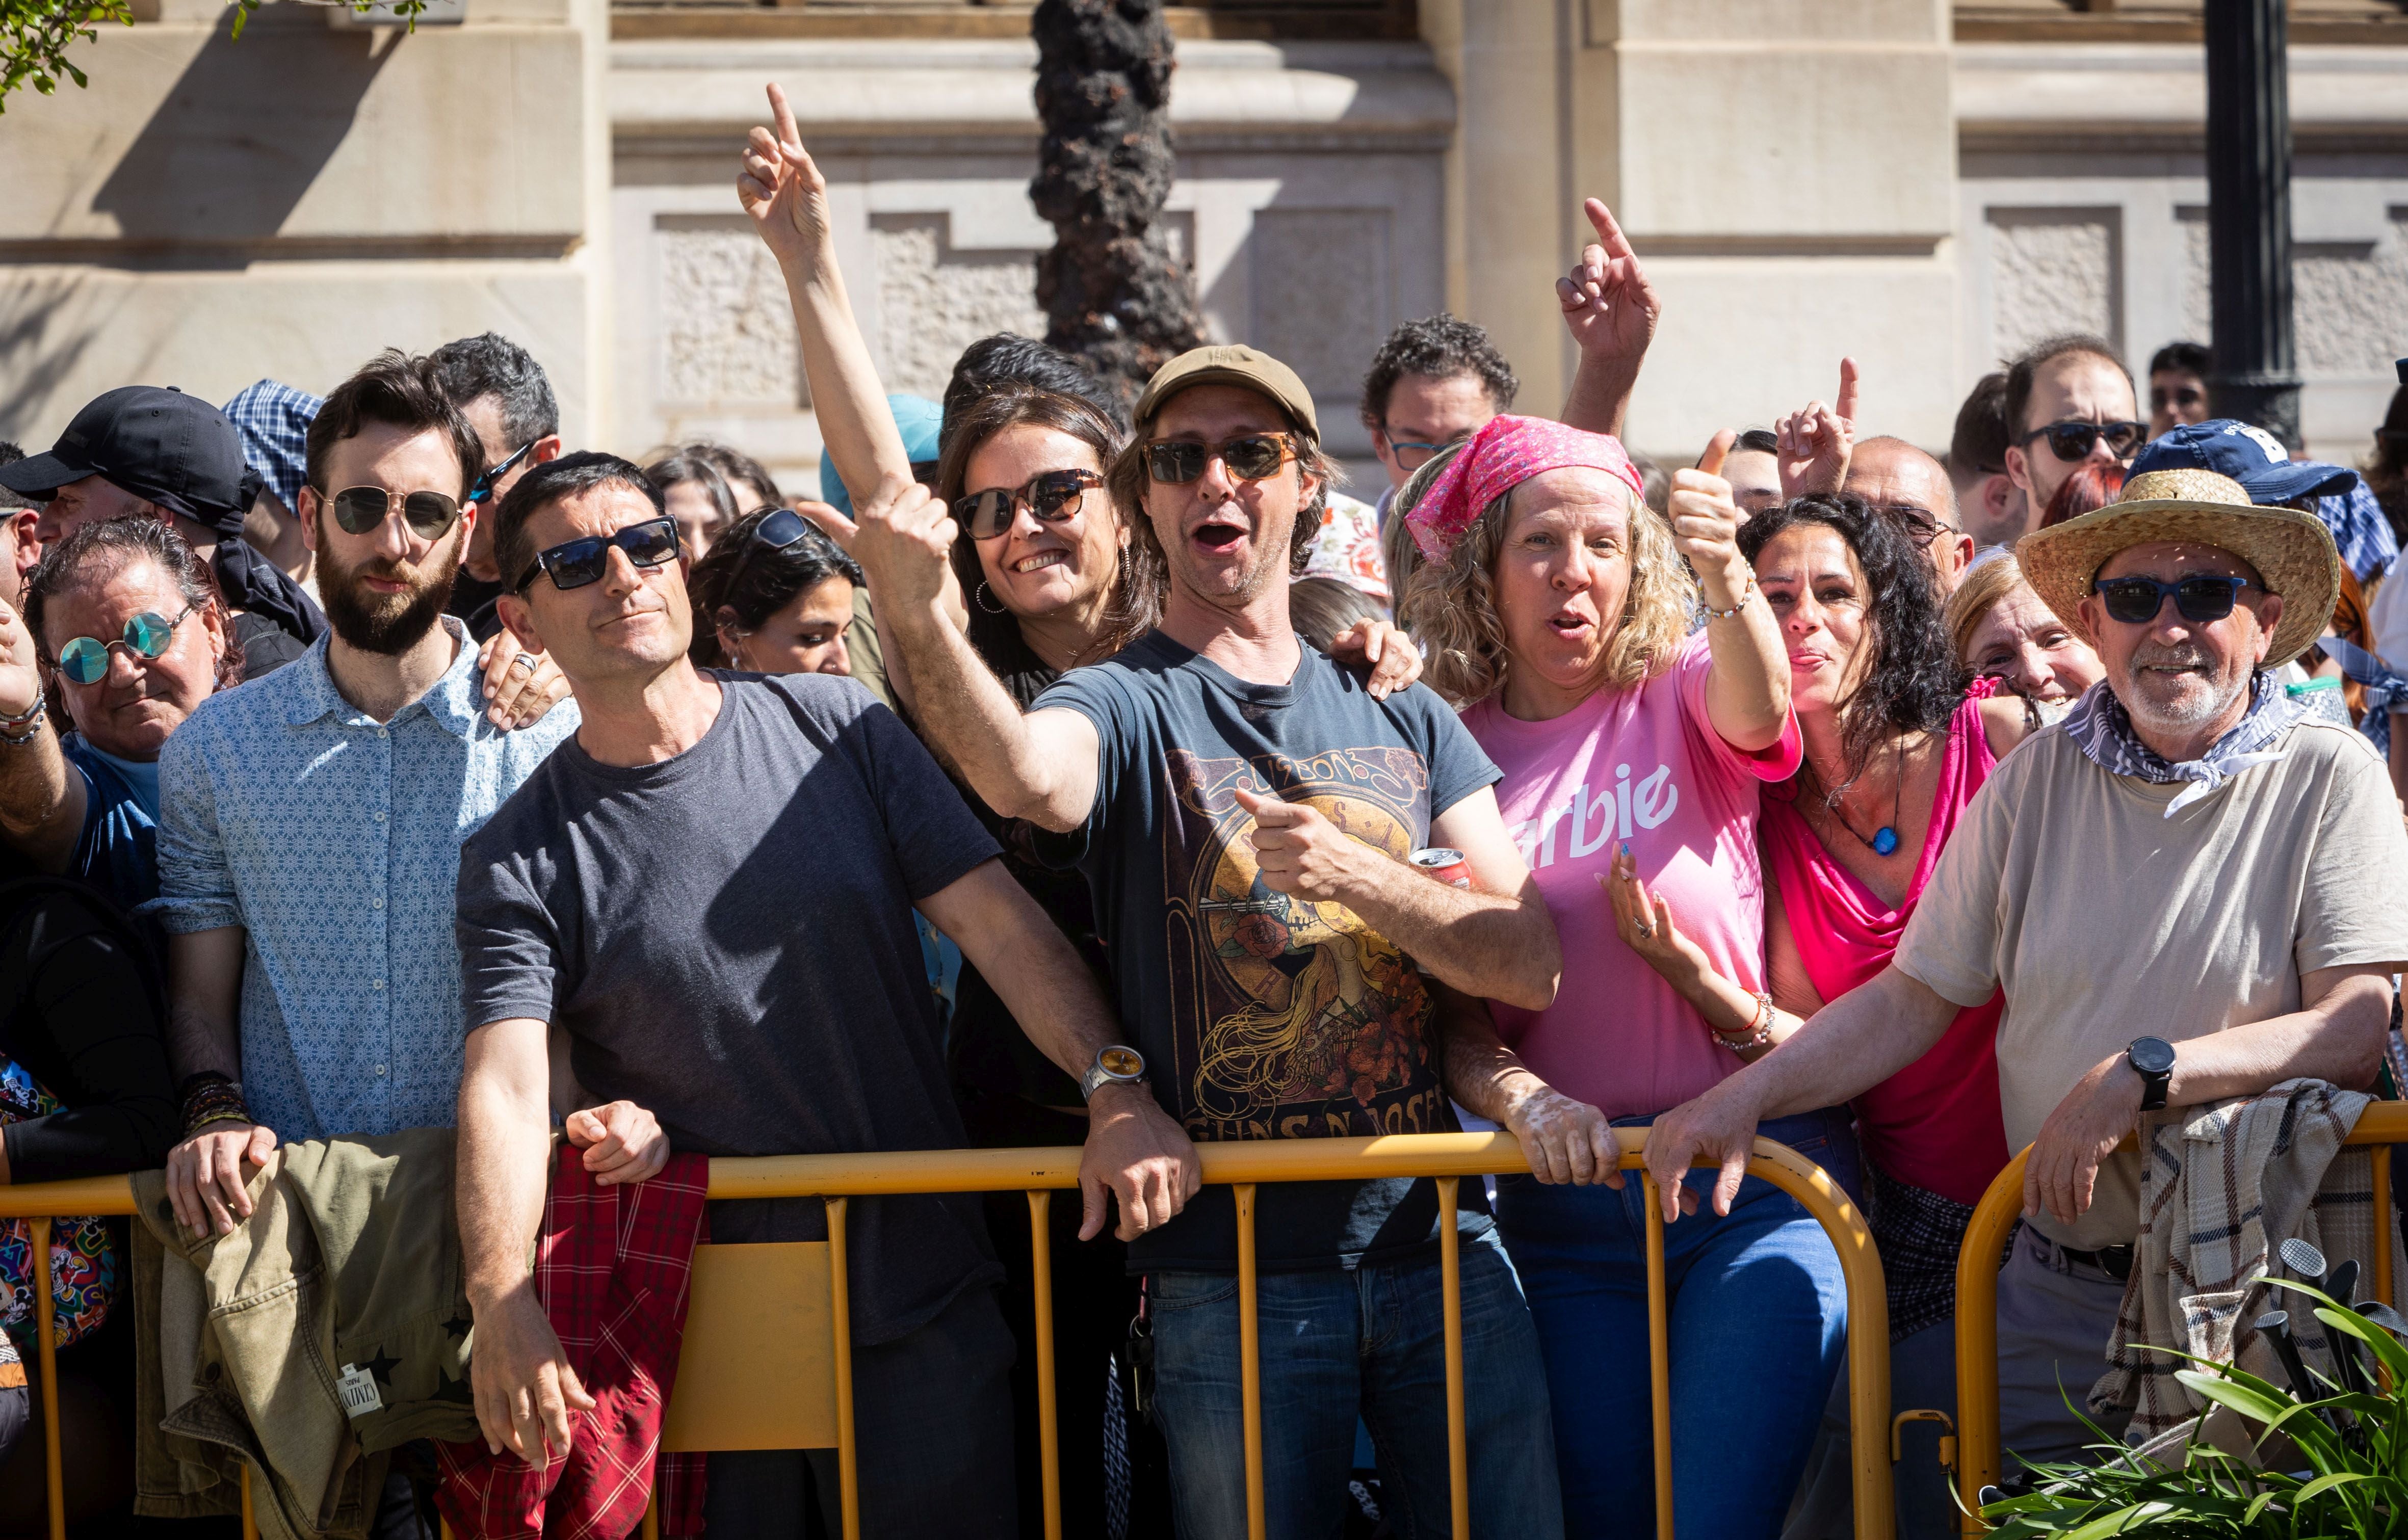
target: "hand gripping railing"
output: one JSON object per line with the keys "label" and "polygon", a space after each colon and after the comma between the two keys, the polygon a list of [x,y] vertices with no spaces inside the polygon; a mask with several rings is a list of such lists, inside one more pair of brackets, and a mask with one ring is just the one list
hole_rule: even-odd
{"label": "hand gripping railing", "polygon": [[[844,1215],[850,1198],[941,1192],[1025,1191],[1028,1199],[1037,1299],[1036,1334],[1045,1534],[1058,1540],[1060,1483],[1052,1333],[1049,1209],[1053,1191],[1076,1188],[1081,1150],[1065,1148],[712,1160],[709,1189],[711,1199],[822,1197],[828,1205],[841,1523],[844,1540],[858,1540],[860,1526],[854,1463]],[[1453,1217],[1461,1178],[1529,1170],[1514,1138],[1498,1133],[1216,1143],[1200,1146],[1204,1182],[1233,1187],[1238,1225],[1242,1426],[1249,1535],[1266,1535],[1255,1275],[1254,1197],[1261,1183],[1435,1176],[1445,1215],[1440,1233],[1453,1533],[1470,1534],[1458,1246]],[[1894,1527],[1888,1448],[1888,1326],[1881,1266],[1864,1217],[1820,1168],[1786,1147],[1759,1137],[1747,1169],[1797,1199],[1825,1227],[1841,1260],[1847,1289],[1855,1525],[1859,1540],[1888,1540]],[[116,1176],[0,1190],[0,1215],[30,1219],[34,1231],[50,1540],[64,1540],[48,1236],[51,1218],[133,1212],[129,1179]],[[1647,1255],[1656,1533],[1664,1540],[1673,1536],[1667,1290],[1663,1227],[1653,1182],[1641,1172],[1648,1219]],[[1638,1170],[1646,1129],[1617,1129],[1623,1170]],[[245,1480],[245,1540],[255,1535]]]}
{"label": "hand gripping railing", "polygon": [[[1988,1528],[1976,1515],[1978,1492],[2000,1479],[1997,1296],[2000,1261],[2012,1228],[2022,1208],[2028,1148],[2008,1162],[1976,1207],[1959,1251],[1956,1306],[1958,1490],[1967,1512],[1963,1533],[1976,1535]],[[2379,1155],[2372,1161],[2372,1195],[2377,1220],[2372,1297],[2396,1307],[2388,1226],[2396,1224],[2389,1161]],[[2408,1144],[2408,1102],[2379,1102],[2367,1106],[2344,1143],[2349,1147]],[[2120,1148],[2133,1148],[2129,1135]]]}

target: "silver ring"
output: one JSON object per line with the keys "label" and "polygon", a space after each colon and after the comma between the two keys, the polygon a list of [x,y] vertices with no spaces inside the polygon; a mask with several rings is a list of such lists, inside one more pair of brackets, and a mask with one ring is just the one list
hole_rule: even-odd
{"label": "silver ring", "polygon": [[1637,922],[1634,927],[1642,937],[1652,937],[1653,932],[1652,925],[1644,922]]}
{"label": "silver ring", "polygon": [[523,670],[531,675],[539,666],[534,655],[523,651],[513,657],[509,666],[513,671]]}

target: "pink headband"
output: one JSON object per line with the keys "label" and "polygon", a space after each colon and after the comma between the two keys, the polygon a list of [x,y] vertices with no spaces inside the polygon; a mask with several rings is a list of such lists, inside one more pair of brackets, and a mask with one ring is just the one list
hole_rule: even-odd
{"label": "pink headband", "polygon": [[1490,421],[1453,460],[1406,518],[1414,541],[1427,561],[1443,563],[1484,509],[1520,482],[1548,470],[1581,466],[1602,471],[1627,483],[1637,499],[1644,493],[1641,477],[1618,440],[1543,419],[1501,415]]}

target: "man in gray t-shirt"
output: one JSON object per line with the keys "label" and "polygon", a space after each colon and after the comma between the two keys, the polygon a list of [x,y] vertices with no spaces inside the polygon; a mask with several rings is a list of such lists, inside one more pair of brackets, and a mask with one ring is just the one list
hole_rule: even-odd
{"label": "man in gray t-shirt", "polygon": [[[486,1433],[521,1453],[566,1447],[582,1393],[532,1291],[526,1262],[544,1196],[546,1036],[562,1032],[580,1087],[610,1087],[655,1113],[675,1148],[727,1156],[939,1148],[964,1145],[910,915],[914,906],[955,938],[1043,1051],[1075,1076],[1119,1033],[1086,966],[998,862],[996,848],[909,729],[853,683],[835,677],[699,674],[686,659],[692,633],[672,523],[632,463],[581,453],[537,468],[510,492],[496,520],[502,619],[525,641],[540,635],[580,695],[583,722],[463,850],[458,922],[469,1039],[461,1103],[460,1221],[477,1334],[473,1388]],[[1016,1521],[1008,1376],[1013,1350],[991,1287],[998,1276],[975,1199],[936,1196],[860,1201],[850,1222],[855,1418],[863,1524],[879,1535],[1003,1535]],[[1108,1190],[1121,1203],[1123,1238],[1178,1211],[1199,1183],[1194,1148],[1141,1084],[1097,1089],[1082,1174],[1086,1235],[1103,1227]],[[714,1533],[800,1540],[803,1455],[763,1452],[711,1455],[705,1520]],[[826,1233],[819,1201],[715,1204],[714,1242],[814,1240]]]}

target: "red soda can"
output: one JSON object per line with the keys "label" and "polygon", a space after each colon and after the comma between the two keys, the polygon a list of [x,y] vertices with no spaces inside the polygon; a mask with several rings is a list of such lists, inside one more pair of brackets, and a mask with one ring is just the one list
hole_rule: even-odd
{"label": "red soda can", "polygon": [[1471,875],[1467,862],[1459,850],[1446,848],[1426,848],[1412,852],[1408,859],[1411,864],[1438,879],[1455,887],[1468,890],[1472,887]]}

